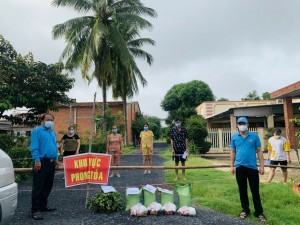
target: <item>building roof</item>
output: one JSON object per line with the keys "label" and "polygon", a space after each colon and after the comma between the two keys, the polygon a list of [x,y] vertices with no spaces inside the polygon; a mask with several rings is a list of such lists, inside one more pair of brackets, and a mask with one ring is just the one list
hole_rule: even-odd
{"label": "building roof", "polygon": [[277,90],[271,93],[270,94],[271,99],[275,99],[288,97],[295,98],[300,98],[300,81],[299,81],[292,84]]}

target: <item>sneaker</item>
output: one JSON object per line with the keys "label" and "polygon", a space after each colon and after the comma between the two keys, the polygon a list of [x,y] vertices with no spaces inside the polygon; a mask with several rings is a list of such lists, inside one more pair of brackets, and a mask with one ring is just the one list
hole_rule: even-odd
{"label": "sneaker", "polygon": [[148,171],[148,174],[151,174],[151,171]]}
{"label": "sneaker", "polygon": [[112,178],[110,177],[114,177],[114,174],[111,174],[109,177]]}
{"label": "sneaker", "polygon": [[144,174],[145,176],[147,173],[147,171],[145,171]]}
{"label": "sneaker", "polygon": [[120,178],[122,176],[119,174],[117,174],[117,177]]}
{"label": "sneaker", "polygon": [[32,218],[35,220],[43,220],[43,217],[39,211],[32,213]]}
{"label": "sneaker", "polygon": [[239,216],[240,220],[242,220],[246,219],[246,218],[248,215],[249,214],[244,211],[242,211]]}
{"label": "sneaker", "polygon": [[266,222],[266,219],[264,215],[262,214],[261,214],[257,216],[259,221],[263,223]]}

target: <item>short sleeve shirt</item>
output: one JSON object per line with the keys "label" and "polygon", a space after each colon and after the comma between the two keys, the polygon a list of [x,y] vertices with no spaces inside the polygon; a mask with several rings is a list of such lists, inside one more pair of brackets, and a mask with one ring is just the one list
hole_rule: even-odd
{"label": "short sleeve shirt", "polygon": [[78,143],[77,140],[80,139],[78,135],[76,134],[72,135],[74,136],[70,136],[66,134],[65,134],[62,139],[63,141],[64,139],[64,145],[63,147],[64,151],[76,151],[78,146],[77,147]]}
{"label": "short sleeve shirt", "polygon": [[153,136],[154,136],[153,132],[149,130],[150,131],[141,131],[140,136],[142,144],[142,148],[150,147],[150,149],[153,145]]}
{"label": "short sleeve shirt", "polygon": [[287,156],[285,152],[290,151],[290,146],[286,139],[287,138],[281,137],[278,139],[273,136],[274,137],[269,138],[268,143],[268,148],[267,146],[268,151],[271,151],[271,160],[278,161],[283,161],[287,160]]}
{"label": "short sleeve shirt", "polygon": [[188,137],[187,131],[186,128],[182,127],[179,131],[179,129],[175,127],[173,128],[172,128],[170,133],[170,137],[173,141],[173,145],[174,151],[180,152],[184,152],[186,149],[186,140]]}
{"label": "short sleeve shirt", "polygon": [[248,168],[257,169],[257,163],[256,152],[257,148],[261,147],[261,143],[259,138],[257,134],[248,131],[247,135],[245,138],[239,133],[237,133],[232,136],[231,143],[231,147],[235,152],[235,167],[237,168],[241,166],[244,166]]}

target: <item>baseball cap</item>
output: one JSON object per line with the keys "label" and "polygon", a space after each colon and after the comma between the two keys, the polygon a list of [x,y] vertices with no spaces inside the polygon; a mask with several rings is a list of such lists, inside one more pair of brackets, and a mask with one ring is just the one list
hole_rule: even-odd
{"label": "baseball cap", "polygon": [[238,117],[237,123],[248,123],[248,121],[246,117],[240,117],[239,119]]}

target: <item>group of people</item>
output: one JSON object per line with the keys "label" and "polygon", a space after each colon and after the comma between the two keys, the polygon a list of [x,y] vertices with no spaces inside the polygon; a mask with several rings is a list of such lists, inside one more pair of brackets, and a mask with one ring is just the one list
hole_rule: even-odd
{"label": "group of people", "polygon": [[[240,214],[240,219],[245,219],[250,213],[248,194],[248,181],[251,190],[255,212],[254,213],[262,223],[266,221],[263,211],[259,190],[259,174],[264,175],[264,160],[259,137],[248,130],[249,124],[247,118],[241,116],[237,121],[238,132],[232,136],[231,143],[230,166],[230,172],[235,175],[239,190],[240,199],[242,210]],[[31,153],[34,160],[33,171],[32,200],[32,205],[31,212],[34,220],[43,220],[41,212],[56,210],[48,206],[48,197],[51,191],[53,184],[55,169],[58,165],[58,153],[56,143],[56,135],[53,129],[54,121],[54,116],[48,113],[41,118],[41,126],[32,131],[31,138]],[[268,141],[268,160],[270,160],[270,170],[268,182],[271,182],[275,173],[275,168],[271,165],[277,165],[286,166],[291,160],[289,151],[290,149],[288,142],[281,134],[281,129],[274,129],[274,135]],[[175,125],[170,132],[172,159],[177,167],[180,163],[184,167],[188,154],[188,134],[186,129],[182,125],[182,119],[178,118],[174,119]],[[143,130],[140,134],[140,150],[143,156],[143,164],[146,168],[144,174],[151,174],[152,159],[153,151],[153,141],[154,137],[153,133],[149,128],[149,124],[145,122]],[[111,132],[107,137],[106,153],[111,155],[111,165],[116,166],[120,166],[120,157],[123,152],[122,138],[118,131],[117,126],[113,125]],[[80,138],[75,132],[74,127],[70,126],[67,133],[62,137],[60,152],[65,156],[78,154],[80,149]],[[287,168],[281,167],[283,174],[284,182],[287,182]],[[116,176],[121,177],[119,170],[111,171],[110,177]],[[178,169],[175,169],[175,181],[178,181]],[[182,171],[182,179],[186,181],[185,172],[183,167]],[[257,166],[257,155],[259,162],[259,169]]]}

